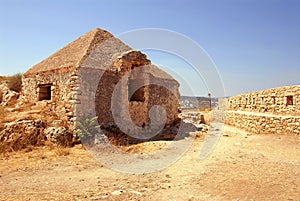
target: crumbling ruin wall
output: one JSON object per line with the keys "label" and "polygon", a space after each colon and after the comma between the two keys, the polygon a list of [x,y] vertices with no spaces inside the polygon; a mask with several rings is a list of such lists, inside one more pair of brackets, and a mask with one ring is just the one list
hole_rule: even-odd
{"label": "crumbling ruin wall", "polygon": [[149,100],[149,109],[153,106],[158,105],[164,108],[166,112],[167,119],[166,120],[166,124],[167,126],[172,125],[178,121],[179,98],[179,94],[178,90],[179,86],[177,82],[174,79],[173,81],[161,79],[157,79],[157,85],[150,85],[149,88],[150,93]]}
{"label": "crumbling ruin wall", "polygon": [[95,108],[91,108],[96,111],[96,115],[98,116],[98,121],[101,126],[107,127],[115,124],[114,121],[113,115],[111,111],[112,98],[113,92],[115,88],[116,85],[120,79],[120,76],[114,73],[115,72],[105,71],[101,78],[97,87],[96,93],[95,96]]}
{"label": "crumbling ruin wall", "polygon": [[[167,116],[167,120],[166,124],[173,124],[178,118],[178,100],[179,94],[178,90],[179,84],[173,79],[166,79],[154,76],[152,69],[162,74],[162,70],[158,70],[155,66],[151,65],[151,62],[147,59],[146,55],[138,51],[132,51],[134,50],[123,53],[114,60],[112,65],[101,76],[101,78],[95,94],[96,98],[95,101],[96,111],[100,124],[106,127],[115,124],[113,115],[111,109],[112,105],[118,113],[114,115],[120,116],[124,121],[132,121],[136,125],[140,127],[148,126],[150,124],[149,113],[150,108],[155,105],[159,105],[165,108]],[[113,98],[113,93],[118,94]],[[128,116],[128,111],[130,115]]]}
{"label": "crumbling ruin wall", "polygon": [[287,86],[285,87],[275,88],[258,92],[254,92],[231,97],[227,99],[226,124],[231,125],[256,133],[263,134],[261,133],[280,134],[293,134],[300,135],[300,86]]}

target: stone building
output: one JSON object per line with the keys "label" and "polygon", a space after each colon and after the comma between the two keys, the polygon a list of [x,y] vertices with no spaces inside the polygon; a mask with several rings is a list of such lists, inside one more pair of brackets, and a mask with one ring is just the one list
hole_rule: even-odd
{"label": "stone building", "polygon": [[[144,128],[151,124],[151,120],[148,115],[160,119],[161,113],[165,111],[166,116],[166,126],[170,126],[174,124],[178,121],[179,94],[178,90],[179,86],[178,82],[169,75],[152,64],[142,52],[133,50],[128,46],[107,31],[97,28],[80,37],[44,60],[30,68],[22,77],[22,98],[24,102],[31,103],[36,103],[43,102],[55,112],[60,120],[63,120],[70,130],[75,129],[76,123],[76,118],[82,113],[94,115],[98,116],[98,121],[101,126],[106,127],[116,125],[116,119],[125,119],[125,122],[132,122],[138,127]],[[154,113],[150,115],[149,112],[154,105],[161,105],[165,110],[153,110]]]}
{"label": "stone building", "polygon": [[300,135],[300,86],[286,86],[284,87],[275,88],[257,92],[253,92],[231,97],[227,99],[226,123],[252,132],[261,134],[263,133],[286,134],[293,134]]}

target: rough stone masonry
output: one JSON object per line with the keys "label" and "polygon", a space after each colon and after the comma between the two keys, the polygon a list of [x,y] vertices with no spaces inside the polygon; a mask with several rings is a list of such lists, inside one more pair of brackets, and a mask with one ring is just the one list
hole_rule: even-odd
{"label": "rough stone masonry", "polygon": [[284,87],[274,88],[262,91],[249,93],[231,97],[227,99],[226,125],[227,124],[247,130],[254,133],[263,134],[291,134],[300,135],[300,86],[286,86]]}

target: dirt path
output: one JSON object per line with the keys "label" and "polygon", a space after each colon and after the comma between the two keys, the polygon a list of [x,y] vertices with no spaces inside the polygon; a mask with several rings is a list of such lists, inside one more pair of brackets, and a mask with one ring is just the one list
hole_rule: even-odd
{"label": "dirt path", "polygon": [[[204,160],[199,160],[199,153],[204,139],[197,139],[184,156],[174,164],[163,170],[154,173],[142,174],[126,174],[117,172],[100,165],[83,149],[78,146],[67,150],[44,148],[40,148],[27,153],[23,152],[12,153],[7,156],[1,156],[0,165],[0,200],[300,200],[300,140],[299,136],[251,135],[231,127],[226,127],[225,132],[229,136],[222,136],[213,152]],[[67,156],[57,156],[63,154]]]}

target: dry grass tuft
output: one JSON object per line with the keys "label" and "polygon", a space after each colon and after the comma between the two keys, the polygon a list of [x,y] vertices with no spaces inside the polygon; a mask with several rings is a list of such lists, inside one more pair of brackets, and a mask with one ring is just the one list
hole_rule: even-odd
{"label": "dry grass tuft", "polygon": [[70,154],[70,148],[61,146],[56,146],[56,149],[54,151],[57,156],[66,156]]}

